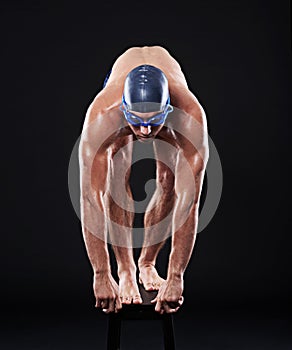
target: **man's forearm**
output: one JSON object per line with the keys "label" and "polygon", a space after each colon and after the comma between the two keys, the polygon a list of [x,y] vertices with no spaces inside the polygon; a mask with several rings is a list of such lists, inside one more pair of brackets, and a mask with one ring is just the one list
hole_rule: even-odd
{"label": "man's forearm", "polygon": [[92,202],[91,202],[86,199],[81,201],[82,224],[82,228],[87,251],[94,273],[93,284],[93,289],[96,301],[95,307],[100,308],[107,313],[115,311],[116,312],[121,309],[121,301],[119,295],[119,288],[111,273],[109,254],[108,254],[105,231],[106,232],[105,220],[103,218],[103,212],[97,209]]}
{"label": "man's forearm", "polygon": [[[182,278],[191,257],[195,242],[198,227],[199,207],[201,193],[205,171],[205,165],[207,162],[207,150],[204,148],[187,158],[187,164],[184,158],[178,159],[175,189],[177,194],[177,198],[174,212],[173,225],[172,248],[169,261],[168,270],[168,277],[175,276]],[[189,167],[193,170],[191,172]]]}
{"label": "man's forearm", "polygon": [[81,187],[80,207],[81,213],[81,222],[83,235],[89,260],[95,273],[106,273],[110,272],[110,261],[107,246],[107,231],[103,198],[105,187],[105,181],[107,173],[107,158],[105,154],[97,154],[96,149],[96,139],[91,134],[95,129],[94,123],[91,129],[88,127],[83,130],[79,148],[80,183]]}
{"label": "man's forearm", "polygon": [[198,209],[197,205],[193,205],[190,210],[186,212],[182,210],[176,210],[173,226],[174,232],[172,238],[172,246],[169,260],[168,269],[168,279],[177,278],[183,278],[184,273],[191,257],[195,242],[196,236],[197,227],[198,219]]}
{"label": "man's forearm", "polygon": [[95,274],[102,273],[110,273],[110,261],[107,246],[106,239],[105,220],[102,212],[97,210],[97,208],[87,199],[81,200],[81,210],[82,218],[81,222],[82,226],[82,230],[87,252],[90,261]]}

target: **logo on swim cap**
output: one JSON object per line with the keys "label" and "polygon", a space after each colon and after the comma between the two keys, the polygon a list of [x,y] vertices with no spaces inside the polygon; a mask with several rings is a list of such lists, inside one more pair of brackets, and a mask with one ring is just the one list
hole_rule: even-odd
{"label": "logo on swim cap", "polygon": [[127,76],[125,81],[123,97],[123,102],[126,106],[128,110],[144,113],[164,110],[166,105],[170,103],[168,84],[165,74],[159,69],[151,65],[142,65],[133,69]]}

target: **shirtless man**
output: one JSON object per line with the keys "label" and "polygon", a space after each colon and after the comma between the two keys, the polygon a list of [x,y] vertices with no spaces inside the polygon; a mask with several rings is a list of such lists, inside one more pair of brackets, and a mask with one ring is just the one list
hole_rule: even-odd
{"label": "shirtless man", "polygon": [[[79,148],[79,156],[81,179],[81,219],[84,238],[88,256],[93,268],[94,276],[93,287],[97,306],[107,313],[120,311],[122,304],[138,304],[142,302],[136,279],[137,268],[134,261],[130,235],[134,217],[134,208],[129,181],[133,142],[153,143],[154,151],[157,158],[157,188],[150,202],[144,218],[145,239],[138,262],[139,282],[143,284],[146,290],[158,290],[157,296],[153,301],[156,311],[162,314],[176,312],[183,303],[183,277],[193,250],[197,230],[200,195],[208,157],[208,145],[206,116],[198,101],[188,88],[185,78],[176,60],[163,47],[137,47],[129,49],[116,60],[104,89],[97,95],[87,111]],[[169,231],[172,236],[172,242],[166,281],[158,275],[155,266],[157,256]],[[107,242],[108,232],[112,240],[112,244],[118,267],[119,284],[112,278]],[[178,113],[171,113],[172,109],[169,102],[174,108],[188,116],[188,119],[180,118]],[[120,174],[127,174],[124,178],[125,184],[120,183]],[[156,224],[164,220],[163,231]],[[108,136],[106,131],[115,129],[115,132]],[[187,139],[194,137],[196,146]],[[191,135],[184,138],[183,134]]]}

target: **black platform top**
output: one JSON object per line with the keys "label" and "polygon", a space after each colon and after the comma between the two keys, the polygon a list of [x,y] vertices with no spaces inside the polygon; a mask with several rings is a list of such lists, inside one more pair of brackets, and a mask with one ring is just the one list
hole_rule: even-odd
{"label": "black platform top", "polygon": [[140,284],[139,285],[139,291],[142,298],[143,302],[142,304],[133,304],[129,305],[123,304],[122,310],[117,314],[114,314],[119,316],[123,319],[160,319],[162,315],[161,315],[155,311],[155,304],[150,303],[157,295],[158,291],[146,291],[144,287]]}

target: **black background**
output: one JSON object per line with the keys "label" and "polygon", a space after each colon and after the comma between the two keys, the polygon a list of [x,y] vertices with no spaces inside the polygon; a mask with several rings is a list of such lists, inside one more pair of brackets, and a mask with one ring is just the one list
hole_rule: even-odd
{"label": "black background", "polygon": [[[289,155],[291,104],[291,68],[290,5],[288,1],[195,1],[191,3],[146,3],[81,2],[77,5],[63,1],[0,1],[1,51],[1,109],[2,175],[1,294],[2,333],[0,343],[2,349],[105,349],[106,316],[95,310],[92,289],[92,274],[81,235],[80,224],[71,205],[67,185],[67,171],[71,151],[80,133],[86,109],[102,86],[105,76],[118,56],[131,46],[160,45],[166,48],[180,64],[190,87],[206,111],[209,131],[219,153],[223,169],[223,192],[217,212],[208,227],[198,235],[195,249],[185,277],[185,304],[175,317],[176,340],[178,349],[291,349],[291,233]],[[126,349],[162,348],[159,327],[141,321],[140,325],[128,323],[123,329],[122,344]]]}

